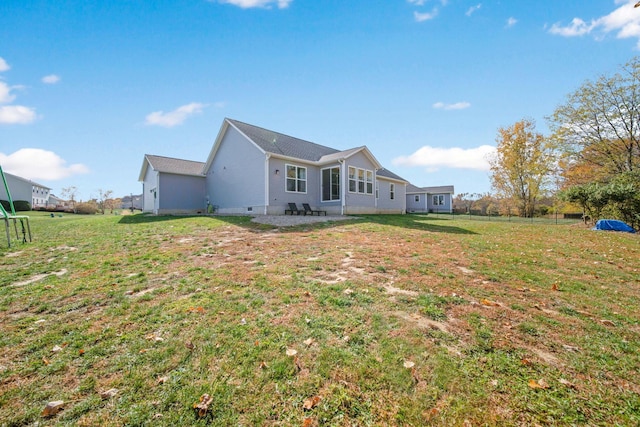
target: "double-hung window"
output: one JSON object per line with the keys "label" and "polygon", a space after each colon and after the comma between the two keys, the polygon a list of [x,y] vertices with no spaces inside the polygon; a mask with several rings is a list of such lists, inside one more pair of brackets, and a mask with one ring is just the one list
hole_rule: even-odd
{"label": "double-hung window", "polygon": [[293,165],[286,165],[286,192],[292,192],[307,193],[307,168]]}
{"label": "double-hung window", "polygon": [[349,166],[348,170],[349,186],[349,192],[353,192],[353,193],[357,192],[356,169],[357,168]]}
{"label": "double-hung window", "polygon": [[444,195],[434,195],[433,198],[433,205],[436,206],[442,206],[445,204],[444,201]]}
{"label": "double-hung window", "polygon": [[348,186],[349,192],[354,193],[374,195],[373,178],[373,171],[349,166],[348,171]]}

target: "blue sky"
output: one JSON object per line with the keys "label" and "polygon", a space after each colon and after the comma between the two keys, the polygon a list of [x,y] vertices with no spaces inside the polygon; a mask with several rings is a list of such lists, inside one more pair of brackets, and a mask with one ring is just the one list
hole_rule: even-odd
{"label": "blue sky", "polygon": [[63,187],[76,186],[81,200],[97,197],[99,189],[113,191],[116,197],[142,191],[137,180],[145,153],[205,161],[225,116],[339,149],[366,145],[384,166],[418,186],[455,185],[456,193],[491,191],[485,156],[494,149],[497,129],[526,117],[535,120],[539,132],[547,134],[546,117],[586,80],[613,74],[637,54],[640,46],[640,8],[634,8],[635,0],[568,1],[474,0],[115,0],[1,0],[0,5],[0,163],[4,170],[49,186],[58,196]]}

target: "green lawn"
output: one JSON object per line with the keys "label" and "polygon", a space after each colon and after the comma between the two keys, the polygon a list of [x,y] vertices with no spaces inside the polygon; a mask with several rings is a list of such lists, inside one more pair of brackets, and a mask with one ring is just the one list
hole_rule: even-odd
{"label": "green lawn", "polygon": [[[640,235],[592,231],[580,225],[476,221],[421,215],[363,217],[350,221],[280,229],[254,224],[244,217],[157,217],[141,215],[55,216],[30,212],[34,242],[10,247],[0,240],[0,426],[101,425],[365,426],[370,425],[640,425]],[[60,411],[45,418],[41,413],[51,401],[63,401]],[[205,393],[212,398],[199,412],[194,407]]]}

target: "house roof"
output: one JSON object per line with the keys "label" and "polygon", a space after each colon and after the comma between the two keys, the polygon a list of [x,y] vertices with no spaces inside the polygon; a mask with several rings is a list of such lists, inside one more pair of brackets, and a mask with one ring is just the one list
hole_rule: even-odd
{"label": "house roof", "polygon": [[412,184],[408,184],[406,192],[408,194],[413,194],[417,193],[424,194],[438,194],[447,193],[454,194],[454,185],[443,186],[423,187],[418,187]]}
{"label": "house roof", "polygon": [[250,139],[264,151],[268,153],[310,161],[318,161],[324,156],[340,153],[338,150],[328,147],[273,131],[231,119],[225,119],[229,122]]}
{"label": "house roof", "polygon": [[394,173],[384,168],[382,168],[376,171],[376,175],[379,177],[405,182],[407,182],[407,181]]}
{"label": "house roof", "polygon": [[204,176],[203,172],[204,164],[203,162],[199,162],[174,158],[152,155],[146,154],[145,158],[139,179],[139,181],[143,181],[146,174],[147,165],[150,165],[155,171],[181,175],[200,176]]}
{"label": "house roof", "polygon": [[3,172],[5,176],[10,176],[15,179],[18,180],[31,184],[33,186],[35,186],[46,189],[51,190],[51,188],[22,177],[10,173],[4,172]]}

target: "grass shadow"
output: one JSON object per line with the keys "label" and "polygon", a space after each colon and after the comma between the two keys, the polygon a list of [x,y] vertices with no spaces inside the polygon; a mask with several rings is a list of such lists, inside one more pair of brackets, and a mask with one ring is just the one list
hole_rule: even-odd
{"label": "grass shadow", "polygon": [[453,221],[445,218],[414,214],[408,215],[360,215],[344,220],[316,222],[286,226],[279,226],[259,223],[251,221],[251,216],[236,215],[232,216],[178,215],[156,215],[144,213],[124,216],[119,220],[119,224],[144,224],[179,220],[190,218],[208,218],[243,227],[256,232],[276,229],[280,232],[298,232],[302,230],[315,230],[335,227],[347,224],[360,223],[367,223],[433,232],[455,234],[478,234],[467,229],[453,225]]}

